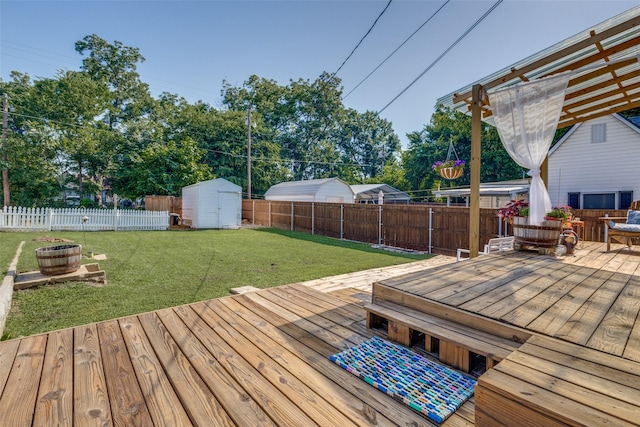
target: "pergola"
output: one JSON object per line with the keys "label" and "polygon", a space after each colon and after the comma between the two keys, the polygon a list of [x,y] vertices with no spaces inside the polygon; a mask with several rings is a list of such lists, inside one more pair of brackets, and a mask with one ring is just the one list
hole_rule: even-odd
{"label": "pergola", "polygon": [[[521,82],[527,82],[565,72],[572,72],[566,93],[558,127],[565,127],[610,114],[640,107],[640,66],[639,62],[640,46],[640,5],[531,56],[438,99],[438,103],[470,115],[472,122],[470,173],[470,217],[469,240],[470,257],[477,256],[479,247],[480,214],[479,207],[481,126],[482,120],[492,124],[492,112],[486,90],[505,88]],[[546,161],[541,174],[546,175]]]}

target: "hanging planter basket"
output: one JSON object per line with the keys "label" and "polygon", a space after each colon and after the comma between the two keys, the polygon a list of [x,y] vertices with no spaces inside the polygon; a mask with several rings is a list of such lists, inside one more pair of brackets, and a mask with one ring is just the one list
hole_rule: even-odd
{"label": "hanging planter basket", "polygon": [[[461,177],[463,173],[465,162],[459,159],[457,153],[454,148],[452,140],[450,140],[449,148],[447,154],[446,160],[437,162],[432,165],[433,170],[439,173],[443,178],[448,179],[456,179]],[[455,160],[451,157],[455,154]]]}
{"label": "hanging planter basket", "polygon": [[462,168],[447,167],[445,168],[441,168],[439,171],[440,175],[444,178],[449,179],[456,179],[461,177],[463,172]]}

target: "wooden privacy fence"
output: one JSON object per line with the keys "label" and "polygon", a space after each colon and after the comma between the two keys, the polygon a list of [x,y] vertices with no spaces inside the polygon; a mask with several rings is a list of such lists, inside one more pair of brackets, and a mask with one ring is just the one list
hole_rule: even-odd
{"label": "wooden privacy fence", "polygon": [[[381,205],[266,201],[263,200],[243,200],[243,218],[253,223],[277,228],[304,232],[349,240],[428,252],[454,255],[457,248],[468,248],[468,208],[418,205]],[[498,235],[499,222],[494,209],[482,209],[481,240],[485,241]]]}
{"label": "wooden privacy fence", "polygon": [[60,230],[83,231],[104,231],[167,230],[169,223],[169,213],[127,209],[101,209],[67,208],[59,209],[47,208],[4,207],[0,214],[0,231],[55,231]]}
{"label": "wooden privacy fence", "polygon": [[145,210],[150,211],[167,211],[171,214],[172,213],[182,217],[182,197],[169,196],[147,195],[145,198]]}
{"label": "wooden privacy fence", "polygon": [[[435,205],[378,205],[247,200],[243,200],[242,218],[252,223],[282,229],[297,231],[362,242],[449,255],[454,255],[457,248],[469,248],[469,207],[450,207]],[[497,209],[480,209],[480,247],[487,243],[489,239],[512,234],[511,226],[501,221],[496,215]],[[626,215],[626,211],[577,210],[573,213],[585,222],[585,240],[604,241],[604,227],[598,217]]]}

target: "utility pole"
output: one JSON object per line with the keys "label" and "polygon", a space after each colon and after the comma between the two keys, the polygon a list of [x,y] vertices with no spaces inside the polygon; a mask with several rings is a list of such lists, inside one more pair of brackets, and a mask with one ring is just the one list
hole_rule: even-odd
{"label": "utility pole", "polygon": [[248,136],[247,155],[247,192],[248,196],[247,197],[249,200],[252,199],[251,188],[252,184],[251,183],[251,104],[249,104],[248,108],[247,127],[248,131],[247,132]]}
{"label": "utility pole", "polygon": [[3,194],[3,198],[4,206],[10,206],[10,192],[9,185],[8,164],[7,145],[6,141],[7,137],[8,117],[8,97],[6,93],[3,94],[3,113],[2,132],[0,148],[1,157],[0,158],[2,162],[2,172]]}

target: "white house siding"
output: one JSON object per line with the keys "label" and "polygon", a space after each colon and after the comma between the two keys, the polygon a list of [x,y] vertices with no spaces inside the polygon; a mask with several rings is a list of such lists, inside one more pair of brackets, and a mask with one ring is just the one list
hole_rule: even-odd
{"label": "white house siding", "polygon": [[[615,207],[619,208],[619,191],[633,191],[633,199],[640,199],[640,176],[638,167],[640,163],[640,134],[634,127],[623,122],[614,115],[596,119],[583,123],[561,141],[558,146],[551,150],[549,157],[548,187],[552,205],[562,205],[567,204],[568,193],[580,193],[580,203],[583,207],[583,194],[596,193],[615,193]],[[591,125],[606,123],[606,142],[591,143]]]}

